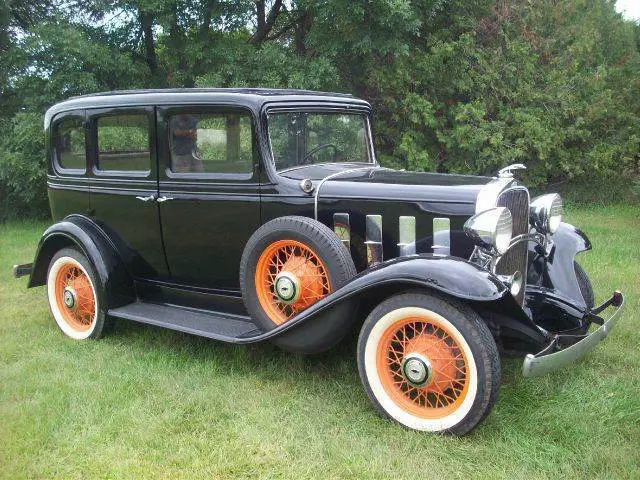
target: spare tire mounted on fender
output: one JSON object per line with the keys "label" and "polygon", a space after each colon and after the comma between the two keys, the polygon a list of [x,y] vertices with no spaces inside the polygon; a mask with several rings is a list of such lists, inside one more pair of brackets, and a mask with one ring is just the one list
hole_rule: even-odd
{"label": "spare tire mounted on fender", "polygon": [[240,283],[245,305],[254,322],[266,331],[284,323],[325,296],[341,287],[356,274],[356,269],[348,251],[333,231],[320,222],[307,217],[289,216],[271,220],[258,229],[250,238],[244,250],[240,267]]}

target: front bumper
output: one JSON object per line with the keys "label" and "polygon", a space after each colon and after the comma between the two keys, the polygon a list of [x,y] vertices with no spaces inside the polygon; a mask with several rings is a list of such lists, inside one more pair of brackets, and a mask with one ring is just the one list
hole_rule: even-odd
{"label": "front bumper", "polygon": [[609,319],[603,322],[598,329],[591,333],[584,336],[578,341],[563,349],[559,350],[561,343],[573,336],[561,335],[556,335],[549,345],[537,354],[527,354],[523,364],[523,376],[528,377],[542,375],[546,373],[562,367],[578,359],[591,350],[604,339],[615,325],[623,310],[624,304],[624,298],[620,292],[615,292],[611,299],[592,311],[593,318],[599,318],[597,315],[610,306],[616,307],[616,309]]}

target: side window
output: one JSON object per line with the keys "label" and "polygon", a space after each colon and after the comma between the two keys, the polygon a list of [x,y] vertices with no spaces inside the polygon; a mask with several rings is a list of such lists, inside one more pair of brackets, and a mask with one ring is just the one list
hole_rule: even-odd
{"label": "side window", "polygon": [[171,171],[178,173],[216,173],[249,174],[253,171],[253,135],[251,117],[247,114],[236,113],[192,114],[182,113],[169,116],[169,144],[171,156]]}
{"label": "side window", "polygon": [[133,171],[142,172],[149,171],[151,158],[150,151],[149,120],[147,114],[120,114],[98,117],[97,122],[97,142],[98,146],[97,165],[99,171]]}
{"label": "side window", "polygon": [[63,169],[86,171],[86,153],[85,130],[83,126],[83,119],[80,117],[68,117],[56,124],[54,138],[55,151],[55,155],[58,165]]}

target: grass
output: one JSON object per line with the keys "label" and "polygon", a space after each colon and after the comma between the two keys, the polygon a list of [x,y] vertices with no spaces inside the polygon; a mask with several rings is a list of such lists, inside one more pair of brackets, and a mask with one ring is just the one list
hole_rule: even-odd
{"label": "grass", "polygon": [[603,344],[574,367],[536,379],[522,379],[519,359],[503,360],[503,387],[492,414],[469,436],[458,438],[409,432],[377,416],[365,396],[357,376],[353,340],[326,354],[307,358],[284,353],[269,345],[248,347],[233,346],[133,323],[117,322],[115,332],[101,341],[75,342],[61,335],[50,316],[43,288],[26,290],[26,279],[14,280],[9,273],[12,262],[30,260],[45,223],[8,223],[0,227],[0,478],[177,477],[348,478],[437,478],[446,477],[503,478],[638,478],[640,474],[640,355],[638,334],[640,298],[640,210],[636,207],[574,208],[568,212],[569,221],[584,228],[595,248],[579,258],[593,280],[599,301],[617,287],[627,294],[627,309],[617,328]]}

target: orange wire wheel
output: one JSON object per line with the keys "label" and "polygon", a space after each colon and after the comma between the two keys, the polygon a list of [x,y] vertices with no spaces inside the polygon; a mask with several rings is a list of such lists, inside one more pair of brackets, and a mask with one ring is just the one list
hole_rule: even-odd
{"label": "orange wire wheel", "polygon": [[83,339],[89,337],[95,329],[97,318],[97,300],[93,283],[84,266],[75,257],[62,255],[53,260],[49,270],[47,286],[50,306],[54,317],[61,330],[67,335],[76,339]]}
{"label": "orange wire wheel", "polygon": [[439,320],[438,316],[425,311],[423,315],[417,316],[411,315],[400,319],[388,327],[382,334],[376,353],[377,367],[383,387],[391,399],[401,408],[415,416],[427,419],[439,419],[448,416],[462,405],[469,388],[469,365],[464,351],[450,328]]}
{"label": "orange wire wheel", "polygon": [[433,432],[445,432],[462,435],[474,428],[489,412],[496,400],[501,376],[498,349],[491,332],[482,318],[464,303],[438,293],[416,291],[396,294],[381,302],[367,317],[360,332],[357,357],[359,373],[367,394],[380,413],[411,429]]}
{"label": "orange wire wheel", "polygon": [[274,324],[280,325],[319,300],[331,292],[332,288],[326,266],[316,253],[311,248],[300,242],[289,238],[272,242],[262,253],[258,259],[255,274],[255,283],[258,300],[262,308]]}

